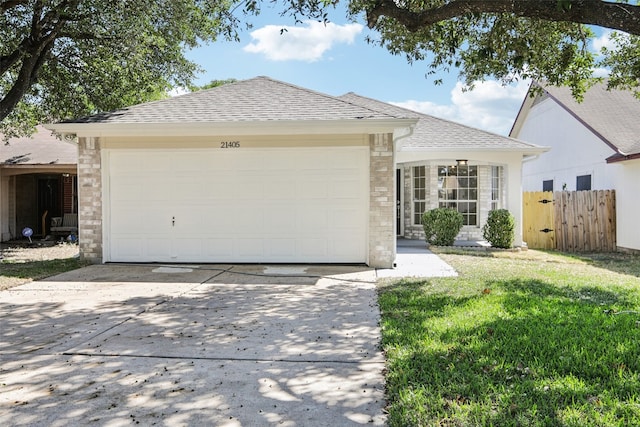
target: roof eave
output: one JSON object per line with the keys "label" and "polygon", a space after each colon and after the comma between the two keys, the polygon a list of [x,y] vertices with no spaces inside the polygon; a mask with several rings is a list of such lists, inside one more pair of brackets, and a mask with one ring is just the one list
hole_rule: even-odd
{"label": "roof eave", "polygon": [[640,159],[640,153],[629,154],[627,155],[619,153],[617,153],[605,159],[607,164],[621,162],[631,160]]}
{"label": "roof eave", "polygon": [[283,120],[261,121],[242,121],[217,123],[207,122],[151,123],[63,123],[45,124],[46,128],[58,134],[65,135],[74,135],[80,137],[99,137],[148,136],[196,136],[219,135],[293,135],[316,134],[350,134],[373,133],[392,133],[395,129],[413,127],[418,119],[362,119],[322,120]]}
{"label": "roof eave", "polygon": [[472,148],[468,147],[438,147],[428,148],[406,147],[401,151],[412,152],[458,152],[462,153],[479,152],[506,152],[521,153],[524,155],[535,155],[544,153],[550,150],[552,147],[539,146],[534,147],[525,147],[521,148],[513,147],[476,147]]}

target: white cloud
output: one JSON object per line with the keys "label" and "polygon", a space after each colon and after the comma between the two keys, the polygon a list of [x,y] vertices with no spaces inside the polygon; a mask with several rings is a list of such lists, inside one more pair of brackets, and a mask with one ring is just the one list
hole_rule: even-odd
{"label": "white cloud", "polygon": [[403,102],[392,102],[392,104],[427,114],[503,135],[507,135],[510,130],[529,87],[530,81],[520,81],[515,85],[503,86],[496,81],[476,82],[473,91],[463,91],[464,84],[458,82],[451,92],[451,105],[441,105],[426,101],[419,101],[411,100]]}
{"label": "white cloud", "polygon": [[611,37],[612,30],[604,30],[601,36],[593,39],[592,44],[593,49],[596,53],[600,53],[602,48],[606,48],[609,50],[615,50],[615,44],[612,40]]}
{"label": "white cloud", "polygon": [[174,87],[167,93],[169,97],[173,97],[180,96],[185,94],[190,93],[190,90],[187,88],[179,86],[175,87]]}
{"label": "white cloud", "polygon": [[363,30],[363,26],[357,23],[340,25],[310,21],[305,21],[305,27],[299,27],[268,25],[253,31],[249,33],[254,41],[242,49],[247,52],[264,54],[268,60],[279,61],[295,60],[311,62],[320,60],[325,52],[332,48],[336,43],[343,43],[352,44],[356,36]]}

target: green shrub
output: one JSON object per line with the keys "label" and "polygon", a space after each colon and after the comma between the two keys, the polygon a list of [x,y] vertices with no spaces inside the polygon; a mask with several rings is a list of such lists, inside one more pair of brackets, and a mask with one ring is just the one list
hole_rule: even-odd
{"label": "green shrub", "polygon": [[483,227],[483,237],[490,243],[492,247],[501,248],[511,248],[513,243],[515,234],[515,220],[512,214],[505,209],[490,210],[487,222]]}
{"label": "green shrub", "polygon": [[463,216],[456,210],[448,208],[437,208],[425,212],[422,217],[422,222],[427,243],[442,246],[450,246],[454,244],[455,238],[460,231],[463,225]]}

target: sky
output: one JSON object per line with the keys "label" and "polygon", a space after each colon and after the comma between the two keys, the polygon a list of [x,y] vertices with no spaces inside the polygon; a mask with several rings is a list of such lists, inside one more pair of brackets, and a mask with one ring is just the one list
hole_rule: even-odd
{"label": "sky", "polygon": [[[250,18],[254,28],[240,32],[240,42],[220,40],[192,50],[186,55],[203,69],[195,83],[201,85],[217,80],[233,78],[240,80],[263,75],[313,90],[336,96],[351,92],[502,135],[508,135],[530,83],[526,81],[504,87],[495,81],[478,82],[473,91],[464,91],[456,72],[426,76],[427,63],[408,63],[404,56],[394,56],[384,48],[367,43],[366,35],[375,35],[361,22],[350,22],[344,13],[334,12],[329,15],[330,24],[307,21],[295,25],[292,18],[279,16],[276,12],[266,9],[256,18]],[[606,31],[594,44],[595,49],[607,43],[608,39]],[[435,79],[442,79],[442,85],[434,85]]]}

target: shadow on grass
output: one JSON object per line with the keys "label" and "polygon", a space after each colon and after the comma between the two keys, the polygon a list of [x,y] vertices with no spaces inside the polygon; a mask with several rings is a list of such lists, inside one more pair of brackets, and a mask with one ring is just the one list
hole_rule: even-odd
{"label": "shadow on grass", "polygon": [[[616,252],[592,253],[573,253],[561,252],[550,250],[535,250],[520,252],[510,252],[497,250],[485,251],[469,250],[453,248],[440,248],[432,251],[439,254],[448,254],[461,255],[482,258],[495,258],[499,256],[506,257],[510,255],[515,259],[527,259],[531,261],[536,261],[536,257],[530,254],[535,253],[547,254],[550,257],[559,257],[569,261],[569,262],[584,263],[593,267],[608,270],[612,272],[636,277],[640,277],[640,255],[636,254]],[[543,262],[554,262],[548,259]]]}
{"label": "shadow on grass", "polygon": [[438,291],[431,294],[426,286],[399,284],[403,289],[389,288],[383,290],[381,297],[383,316],[383,346],[387,352],[389,369],[387,385],[390,403],[390,425],[640,425],[640,361],[636,344],[640,341],[639,315],[632,314],[608,314],[607,307],[613,303],[622,310],[634,308],[634,295],[612,292],[603,288],[564,289],[539,280],[506,280],[491,282],[491,293],[457,297]]}
{"label": "shadow on grass", "polygon": [[37,261],[17,262],[0,262],[1,267],[0,276],[37,280],[61,273],[86,266],[88,262],[79,260],[78,258],[66,258],[64,259],[57,259]]}

